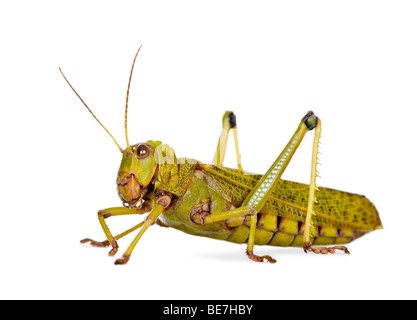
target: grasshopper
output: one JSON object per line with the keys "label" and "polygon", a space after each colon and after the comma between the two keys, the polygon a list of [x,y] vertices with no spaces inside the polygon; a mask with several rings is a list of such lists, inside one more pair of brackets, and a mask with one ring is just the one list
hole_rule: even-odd
{"label": "grasshopper", "polygon": [[[127,126],[127,116],[130,85],[135,62],[141,47],[136,52],[131,68],[126,97],[125,114],[125,135],[127,148],[123,149],[97,118],[75,90],[60,69],[62,76],[87,109],[113,140],[123,155],[117,175],[117,191],[124,206],[108,208],[98,211],[98,219],[107,240],[99,242],[88,238],[80,241],[98,247],[111,247],[109,255],[114,256],[118,250],[117,240],[134,231],[140,229],[132,242],[122,256],[114,262],[118,266],[128,262],[137,243],[149,227],[154,224],[177,229],[192,235],[202,236],[247,245],[246,254],[249,259],[259,262],[265,261],[276,263],[270,255],[259,256],[254,253],[254,244],[287,247],[302,247],[304,251],[319,254],[335,253],[337,249],[349,254],[348,248],[342,245],[350,242],[373,230],[383,228],[376,208],[366,197],[359,195],[322,187],[316,185],[319,143],[321,132],[321,120],[310,110],[301,120],[293,136],[267,172],[262,175],[245,172],[242,168],[237,135],[237,125],[235,113],[228,111],[224,114],[222,121],[222,129],[212,164],[205,164],[189,158],[177,158],[174,149],[158,141],[150,140],[144,143],[129,145]],[[311,168],[310,185],[282,180],[282,175],[306,133],[313,130],[314,134]],[[149,213],[144,221],[114,237],[105,220],[111,217]],[[229,133],[232,129],[234,137],[238,169],[227,168],[223,166]]]}

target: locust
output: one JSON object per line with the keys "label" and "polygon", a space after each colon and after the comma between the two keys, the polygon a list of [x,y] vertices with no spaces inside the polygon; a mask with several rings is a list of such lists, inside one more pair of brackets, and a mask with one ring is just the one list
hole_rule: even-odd
{"label": "locust", "polygon": [[[306,252],[321,254],[334,253],[338,250],[350,254],[348,248],[344,245],[372,231],[383,228],[376,207],[364,196],[317,186],[316,180],[321,129],[321,121],[311,110],[305,114],[288,143],[265,174],[254,174],[243,170],[238,141],[236,115],[231,111],[226,111],[222,119],[222,128],[212,163],[208,164],[189,158],[177,158],[174,149],[160,141],[151,140],[131,145],[128,138],[127,121],[129,92],[135,62],[142,45],[137,51],[131,67],[126,97],[124,125],[126,144],[124,149],[98,119],[69,82],[60,68],[62,76],[90,113],[112,139],[122,154],[122,158],[116,180],[118,194],[122,202],[122,206],[107,208],[98,211],[98,219],[106,237],[105,241],[95,241],[89,238],[83,239],[80,243],[88,243],[96,247],[112,247],[108,255],[113,256],[118,252],[118,240],[130,233],[139,230],[131,243],[121,257],[115,261],[115,265],[123,265],[128,262],[136,245],[149,227],[155,224],[176,229],[191,235],[207,237],[246,245],[246,256],[253,261],[276,263],[275,259],[268,255],[259,256],[254,253],[254,245],[264,245],[284,247],[300,247]],[[283,180],[281,177],[308,130],[314,131],[310,183],[306,184]],[[106,222],[110,217],[148,214],[143,221],[120,234],[113,236]],[[233,132],[237,164],[236,169],[223,166],[230,131]]]}

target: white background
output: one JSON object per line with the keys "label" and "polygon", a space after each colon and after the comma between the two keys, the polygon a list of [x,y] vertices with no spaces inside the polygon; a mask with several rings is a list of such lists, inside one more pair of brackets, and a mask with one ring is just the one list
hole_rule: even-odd
{"label": "white background", "polygon": [[[4,2],[0,5],[1,48],[0,55],[1,210],[0,299],[358,299],[417,298],[415,235],[416,220],[416,158],[415,151],[417,108],[417,5],[414,1],[78,1],[26,1]],[[133,75],[129,108],[129,134],[131,143],[160,139],[174,148],[178,156],[185,156],[209,163],[214,153],[224,111],[233,110],[237,116],[243,166],[247,171],[264,173],[285,145],[306,112],[311,109],[322,119],[323,129],[319,185],[366,195],[378,208],[385,229],[367,235],[350,245],[351,255],[315,256],[296,248],[254,247],[257,254],[269,254],[278,260],[277,264],[255,263],[244,257],[245,246],[188,235],[175,230],[154,226],[145,233],[127,266],[114,266],[107,249],[92,248],[78,243],[84,237],[105,240],[95,213],[100,209],[121,205],[114,183],[121,155],[112,141],[88,113],[60,75],[59,66],[84,99],[121,144],[125,146],[123,131],[125,94],[132,60],[139,44],[143,44]],[[312,134],[309,134],[282,178],[308,183]],[[144,217],[120,217],[107,220],[114,234]],[[231,142],[225,165],[234,166],[235,161]],[[121,255],[133,238],[119,240]]]}

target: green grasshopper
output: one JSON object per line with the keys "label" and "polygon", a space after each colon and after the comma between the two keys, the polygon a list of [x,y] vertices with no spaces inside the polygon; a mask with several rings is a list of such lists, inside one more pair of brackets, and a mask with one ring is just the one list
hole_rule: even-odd
{"label": "green grasshopper", "polygon": [[[301,120],[293,136],[267,172],[263,175],[254,174],[243,171],[238,146],[236,117],[233,112],[227,111],[222,120],[222,129],[212,164],[208,165],[189,158],[177,158],[173,149],[159,141],[150,141],[133,145],[129,144],[127,128],[127,115],[130,84],[135,62],[141,47],[137,51],[131,68],[126,98],[125,115],[125,134],[127,147],[123,149],[97,118],[71,85],[61,70],[62,76],[87,109],[113,140],[123,155],[117,176],[117,189],[124,206],[108,208],[98,211],[98,220],[108,240],[98,242],[88,238],[80,241],[98,247],[112,246],[109,256],[114,256],[118,250],[117,240],[134,231],[141,228],[121,258],[115,261],[116,265],[127,263],[137,243],[148,228],[155,223],[164,227],[171,227],[190,234],[233,242],[247,244],[246,256],[255,261],[275,263],[277,261],[268,255],[260,256],[254,254],[254,245],[261,245],[302,247],[304,251],[325,254],[341,250],[348,254],[348,249],[342,245],[350,242],[373,230],[382,229],[380,218],[374,205],[364,196],[316,186],[319,141],[321,132],[321,120],[310,110]],[[309,185],[284,180],[280,178],[307,132],[314,130],[310,183]],[[144,221],[114,237],[105,222],[108,218],[121,215],[144,214],[150,212]],[[232,169],[223,166],[229,131],[233,129],[238,169]]]}

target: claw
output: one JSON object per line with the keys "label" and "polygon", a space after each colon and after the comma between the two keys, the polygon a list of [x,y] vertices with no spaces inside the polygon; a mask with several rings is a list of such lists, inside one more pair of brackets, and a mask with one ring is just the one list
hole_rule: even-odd
{"label": "claw", "polygon": [[329,253],[334,254],[335,252],[335,250],[339,250],[343,251],[347,254],[351,254],[350,253],[347,247],[343,246],[323,247],[315,247],[309,242],[305,242],[304,241],[303,248],[306,253],[309,252],[313,252],[316,254],[325,254]]}
{"label": "claw", "polygon": [[117,259],[114,264],[117,265],[124,265],[129,261],[130,255],[126,254],[125,253],[122,257],[122,258]]}
{"label": "claw", "polygon": [[263,262],[265,260],[269,262],[270,263],[276,263],[276,260],[272,258],[272,257],[268,255],[260,256],[253,254],[254,253],[250,251],[246,251],[246,253],[249,259],[250,259],[257,262]]}
{"label": "claw", "polygon": [[[101,242],[95,241],[89,238],[87,238],[81,240],[80,243],[87,243],[89,242],[91,246],[98,247],[106,247],[110,246],[110,242],[107,240]],[[112,248],[110,252],[109,251],[109,256],[113,256],[117,253],[118,249],[119,248],[116,240],[114,238],[111,244]]]}
{"label": "claw", "polygon": [[106,247],[110,246],[110,244],[108,240],[100,242],[95,241],[89,238],[85,238],[80,241],[80,243],[85,243],[89,242],[91,246],[98,247]]}
{"label": "claw", "polygon": [[114,256],[118,251],[119,246],[118,245],[116,240],[114,238],[112,242],[111,246],[112,244],[112,249],[109,253],[109,256]]}

